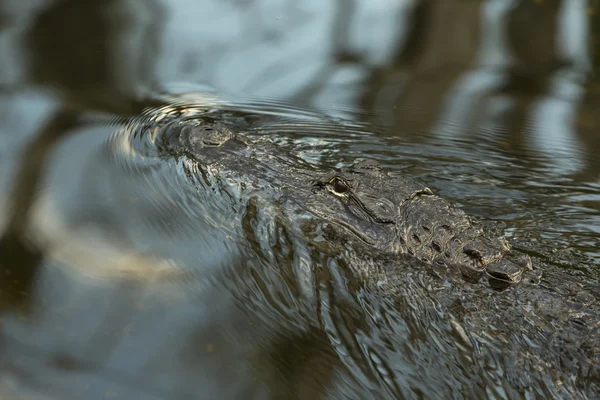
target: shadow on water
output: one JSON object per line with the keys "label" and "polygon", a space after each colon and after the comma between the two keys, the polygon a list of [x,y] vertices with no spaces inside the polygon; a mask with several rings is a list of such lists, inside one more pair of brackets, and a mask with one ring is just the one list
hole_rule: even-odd
{"label": "shadow on water", "polygon": [[[600,375],[598,263],[600,259],[600,169],[598,55],[598,5],[593,1],[445,1],[379,2],[341,1],[315,3],[209,0],[198,2],[64,0],[0,5],[0,100],[11,111],[0,114],[1,195],[0,291],[0,397],[89,398],[384,398],[466,397],[491,398],[597,396]],[[256,166],[288,162],[287,174],[353,164],[357,159],[375,158],[392,174],[419,179],[495,229],[504,228],[516,248],[531,255],[545,274],[540,286],[496,293],[484,285],[456,283],[411,262],[364,261],[359,253],[322,245],[301,212],[296,219],[282,217],[281,177],[266,173],[252,182],[253,171],[240,157],[229,175],[215,175],[190,163],[180,154],[165,156],[155,138],[161,131],[161,118],[174,112],[197,112],[194,108],[240,122],[236,129],[278,149],[260,153]],[[181,98],[162,96],[181,91],[202,92]]]}

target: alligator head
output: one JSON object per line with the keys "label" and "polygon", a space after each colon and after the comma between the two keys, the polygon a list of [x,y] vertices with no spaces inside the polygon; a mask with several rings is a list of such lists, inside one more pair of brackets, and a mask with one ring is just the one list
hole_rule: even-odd
{"label": "alligator head", "polygon": [[483,275],[487,275],[493,287],[500,288],[520,281],[524,272],[532,269],[530,257],[514,254],[505,239],[485,234],[463,211],[436,195],[428,188],[402,176],[391,176],[384,172],[375,160],[367,160],[324,176],[312,183],[317,200],[312,201],[312,209],[322,218],[328,220],[326,230],[328,238],[366,245],[368,250],[382,254],[395,255],[406,254],[441,268],[459,271],[466,279],[476,281]]}
{"label": "alligator head", "polygon": [[177,156],[184,155],[204,164],[210,164],[216,162],[221,158],[223,153],[230,153],[239,151],[247,146],[239,140],[233,129],[225,124],[213,121],[193,120],[195,121],[175,121],[163,127],[161,134],[160,147],[166,151]]}

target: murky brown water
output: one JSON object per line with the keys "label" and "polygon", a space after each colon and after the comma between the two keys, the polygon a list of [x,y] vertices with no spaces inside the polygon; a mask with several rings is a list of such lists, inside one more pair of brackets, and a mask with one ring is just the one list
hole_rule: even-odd
{"label": "murky brown water", "polygon": [[[0,3],[0,398],[101,399],[414,398],[597,398],[600,391],[600,289],[598,284],[600,255],[600,86],[597,75],[600,4],[594,0],[512,1],[445,0],[351,1],[164,1],[62,0]],[[376,158],[388,171],[417,178],[474,216],[503,228],[516,248],[531,255],[545,276],[535,292],[494,292],[482,285],[448,283],[421,276],[417,266],[408,266],[392,297],[356,282],[351,259],[326,257],[297,242],[289,260],[251,247],[241,227],[248,222],[217,197],[193,185],[179,161],[158,156],[152,144],[126,132],[123,123],[165,103],[185,108],[194,105],[235,112],[275,144],[314,165],[346,165],[360,158]]]}

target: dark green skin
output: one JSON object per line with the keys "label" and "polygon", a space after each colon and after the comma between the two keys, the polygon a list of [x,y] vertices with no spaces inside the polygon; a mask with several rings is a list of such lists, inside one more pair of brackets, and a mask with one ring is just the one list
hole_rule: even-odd
{"label": "dark green skin", "polygon": [[317,227],[330,240],[387,260],[400,256],[412,257],[430,265],[437,271],[446,271],[449,275],[458,274],[468,281],[475,282],[485,275],[493,288],[501,289],[520,282],[524,274],[533,270],[529,256],[514,254],[505,238],[488,235],[462,211],[418,182],[401,176],[390,176],[373,160],[362,161],[349,168],[330,171],[316,171],[314,166],[293,155],[283,153],[267,141],[234,132],[230,127],[218,122],[175,120],[165,127],[161,143],[166,151],[193,159],[204,169],[243,181],[247,193],[262,196],[265,200],[279,204],[286,215],[291,216],[301,211],[312,216]]}

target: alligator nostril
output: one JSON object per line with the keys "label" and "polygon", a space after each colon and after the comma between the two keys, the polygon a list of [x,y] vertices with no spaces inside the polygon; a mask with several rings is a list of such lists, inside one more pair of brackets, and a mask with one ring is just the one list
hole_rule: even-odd
{"label": "alligator nostril", "polygon": [[211,147],[217,147],[223,144],[233,137],[231,133],[228,129],[224,127],[204,126],[199,126],[196,134],[199,136],[201,141],[203,145]]}
{"label": "alligator nostril", "polygon": [[513,261],[516,263],[516,264],[527,270],[532,270],[533,268],[531,258],[528,256],[522,256]]}

